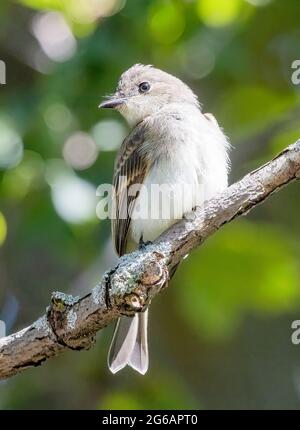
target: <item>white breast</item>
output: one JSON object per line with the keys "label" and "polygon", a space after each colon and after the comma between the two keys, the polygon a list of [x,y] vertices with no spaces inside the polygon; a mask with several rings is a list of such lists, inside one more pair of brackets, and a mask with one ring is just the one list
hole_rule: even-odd
{"label": "white breast", "polygon": [[[164,118],[163,113],[153,120],[154,138],[149,142],[154,156],[153,166],[144,181],[142,189],[135,205],[129,233],[131,240],[138,243],[141,237],[146,241],[152,241],[190,210],[197,205],[202,205],[204,201],[209,199],[227,186],[228,166],[228,158],[227,154],[228,144],[226,137],[217,125],[216,121],[206,117],[195,108],[187,107],[185,111],[181,106],[179,115],[170,115],[170,107]],[[176,111],[175,105],[171,111]]]}

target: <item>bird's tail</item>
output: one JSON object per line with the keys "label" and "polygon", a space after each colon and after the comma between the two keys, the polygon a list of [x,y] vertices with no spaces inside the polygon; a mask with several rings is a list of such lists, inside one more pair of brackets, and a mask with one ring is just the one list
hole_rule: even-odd
{"label": "bird's tail", "polygon": [[118,319],[114,334],[109,351],[108,358],[108,366],[112,373],[116,373],[127,365],[142,374],[146,373],[148,369],[149,358],[148,353],[147,328],[148,318],[148,308],[145,312],[136,314],[133,318],[127,317],[125,316]]}

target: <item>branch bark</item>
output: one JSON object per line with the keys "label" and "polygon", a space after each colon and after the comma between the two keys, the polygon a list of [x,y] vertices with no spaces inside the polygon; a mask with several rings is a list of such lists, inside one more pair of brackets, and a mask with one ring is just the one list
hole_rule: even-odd
{"label": "branch bark", "polygon": [[107,272],[99,283],[89,294],[80,298],[57,292],[52,294],[51,303],[44,315],[28,327],[14,334],[0,339],[0,379],[7,378],[29,368],[39,365],[47,359],[58,355],[67,349],[78,350],[90,348],[94,342],[96,333],[121,315],[132,315],[136,312],[144,311],[151,301],[167,284],[169,270],[183,259],[185,255],[201,244],[225,224],[242,215],[246,214],[254,207],[287,184],[300,178],[300,139],[294,144],[289,146],[271,161],[247,175],[241,180],[232,185],[221,194],[206,203],[203,208],[197,208],[159,237],[155,242],[119,259],[117,266]]}

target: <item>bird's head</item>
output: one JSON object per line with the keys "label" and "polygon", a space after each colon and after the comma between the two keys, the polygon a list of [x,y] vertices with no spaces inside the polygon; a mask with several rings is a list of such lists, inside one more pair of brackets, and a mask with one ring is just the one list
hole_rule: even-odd
{"label": "bird's head", "polygon": [[122,114],[129,124],[133,126],[148,116],[155,113],[167,105],[177,103],[192,104],[195,106],[199,106],[197,98],[190,88],[179,79],[163,71],[147,65],[136,64],[123,73],[119,80],[116,92],[106,100],[100,104],[100,108],[112,108],[117,110]]}

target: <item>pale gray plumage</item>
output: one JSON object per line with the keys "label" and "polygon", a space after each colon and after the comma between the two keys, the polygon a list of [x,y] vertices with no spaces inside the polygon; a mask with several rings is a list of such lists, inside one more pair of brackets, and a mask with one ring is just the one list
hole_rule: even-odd
{"label": "pale gray plumage", "polygon": [[116,373],[127,365],[127,364],[140,373],[145,374],[148,369],[149,358],[148,357],[147,327],[148,321],[148,309],[144,313],[136,314],[133,318],[125,317],[119,318],[115,330],[108,356],[108,361],[109,367],[112,373]]}
{"label": "pale gray plumage", "polygon": [[[112,220],[112,230],[116,251],[121,255],[136,248],[141,238],[145,241],[152,241],[187,212],[224,189],[227,185],[229,159],[227,154],[229,145],[227,140],[214,117],[210,114],[202,114],[198,100],[190,88],[177,78],[154,67],[137,64],[125,72],[121,77],[115,94],[99,106],[117,109],[126,119],[132,130],[121,146],[116,162],[114,175],[116,219]],[[109,369],[114,373],[128,365],[144,375],[148,368],[147,321],[148,311],[131,318],[123,317],[118,321],[108,357]],[[188,186],[182,207],[166,220],[162,217],[159,199],[151,201],[151,210],[155,209],[159,216],[154,219],[150,217],[143,219],[134,216],[137,209],[143,205],[144,200],[154,183],[160,185],[166,184],[174,193],[163,195],[162,201],[171,207],[179,197],[177,185]],[[127,195],[128,188],[134,184],[143,184],[135,198]],[[122,180],[125,175],[127,180]]]}

